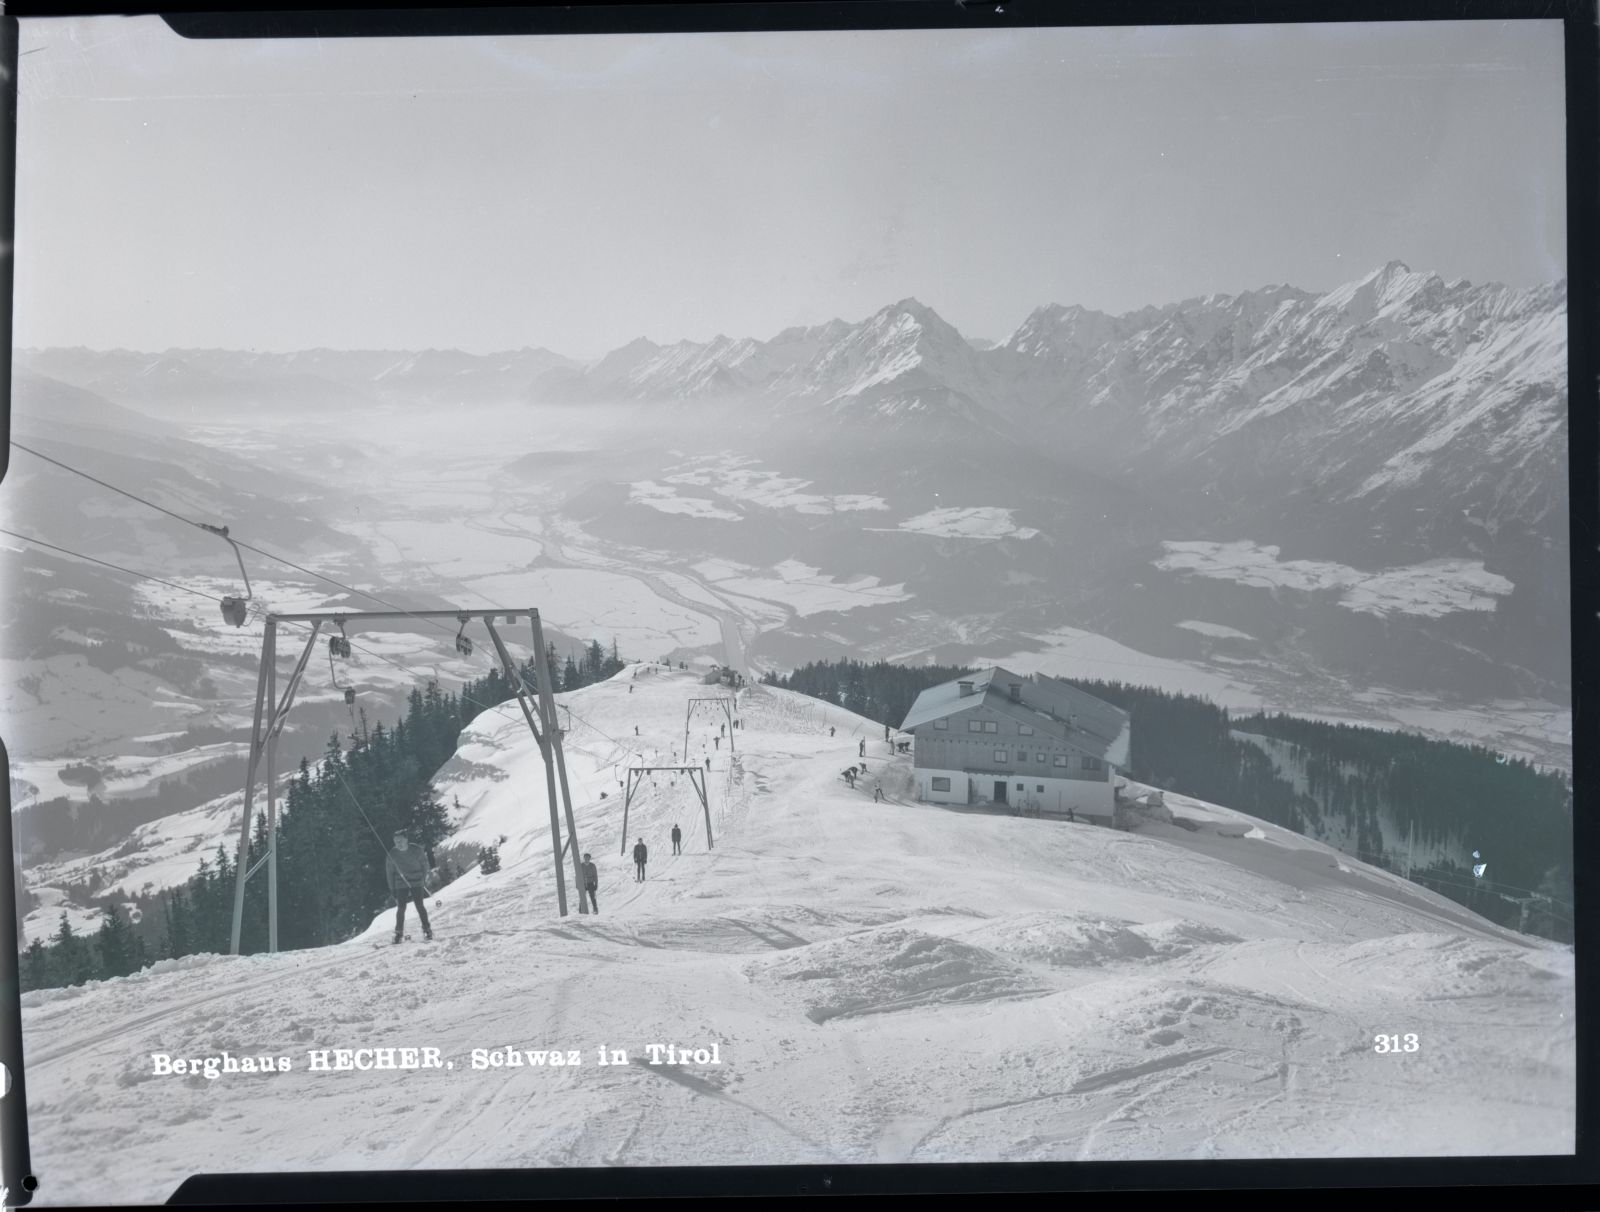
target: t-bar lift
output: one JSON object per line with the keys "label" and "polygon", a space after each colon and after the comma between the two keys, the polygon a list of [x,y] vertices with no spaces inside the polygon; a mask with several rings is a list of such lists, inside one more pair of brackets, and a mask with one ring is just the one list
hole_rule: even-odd
{"label": "t-bar lift", "polygon": [[[269,952],[278,951],[276,745],[322,625],[329,621],[339,628],[341,639],[347,627],[358,621],[421,619],[452,619],[465,625],[473,619],[483,620],[545,765],[557,897],[560,916],[568,915],[562,852],[570,846],[575,884],[581,890],[581,857],[551,684],[547,653],[538,609],[497,608],[492,610],[360,611],[267,614],[246,773],[231,938],[231,954],[240,953],[246,881],[265,865],[268,879]],[[525,614],[530,619],[536,671],[536,703],[530,704],[530,696],[493,622],[497,617],[512,625]],[[277,693],[277,625],[281,622],[312,624],[311,633],[279,700]],[[263,760],[267,822],[267,853],[247,869],[254,790]],[[557,794],[558,781],[569,841],[562,842]],[[467,651],[467,645],[458,633],[457,651]],[[580,897],[579,913],[589,912]]]}

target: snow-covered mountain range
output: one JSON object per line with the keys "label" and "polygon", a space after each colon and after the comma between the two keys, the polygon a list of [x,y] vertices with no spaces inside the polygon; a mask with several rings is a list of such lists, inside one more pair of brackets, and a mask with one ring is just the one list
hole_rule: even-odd
{"label": "snow-covered mountain range", "polygon": [[820,439],[877,426],[997,442],[997,452],[1050,445],[1064,458],[1133,478],[1162,478],[1169,490],[1236,511],[1271,496],[1275,514],[1308,503],[1316,514],[1338,505],[1407,514],[1407,526],[1378,522],[1394,539],[1406,530],[1421,547],[1466,532],[1492,541],[1505,527],[1547,543],[1565,542],[1566,282],[1523,288],[1444,279],[1394,261],[1322,295],[1286,285],[1188,299],[1118,315],[1052,303],[1036,309],[1004,340],[984,349],[915,299],[903,299],[854,324],[842,320],[785,330],[769,340],[727,336],[662,345],[641,337],[586,365],[537,347],[482,356],[439,350],[269,353],[190,349],[151,354],[60,349],[19,351],[18,364],[120,401],[171,408],[356,405],[384,401],[467,403],[520,397],[539,403],[722,403],[733,407],[747,436],[788,420]]}
{"label": "snow-covered mountain range", "polygon": [[1309,493],[1321,503],[1387,504],[1452,514],[1491,535],[1506,524],[1549,536],[1565,522],[1566,283],[1519,289],[1414,272],[1397,260],[1323,295],[1279,285],[1233,295],[1211,295],[1115,316],[1074,306],[1043,305],[994,348],[981,349],[916,299],[902,300],[861,321],[787,330],[768,342],[724,337],[662,346],[640,339],[585,367],[553,368],[530,386],[530,399],[600,402],[726,400],[776,416],[802,414],[812,427],[832,417],[850,424],[924,422],[936,413],[952,414],[1003,442],[1031,444],[1048,435],[1067,454],[1131,476],[1166,476],[1174,487],[1242,503],[1264,494]]}

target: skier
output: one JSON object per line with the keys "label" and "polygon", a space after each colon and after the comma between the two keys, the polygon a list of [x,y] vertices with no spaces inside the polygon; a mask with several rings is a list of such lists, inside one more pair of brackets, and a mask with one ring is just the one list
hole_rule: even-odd
{"label": "skier", "polygon": [[711,759],[708,754],[705,761],[705,768],[709,771],[711,768]]}
{"label": "skier", "polygon": [[864,737],[860,739],[859,746],[858,755],[863,758],[865,757],[865,742]]}
{"label": "skier", "polygon": [[720,743],[721,735],[713,738],[716,748],[720,751]]}
{"label": "skier", "polygon": [[635,731],[636,737],[639,736],[639,726],[635,724]]}
{"label": "skier", "polygon": [[829,731],[830,739],[835,735],[835,730],[834,726],[830,726]]}
{"label": "skier", "polygon": [[633,850],[633,857],[636,864],[636,882],[643,882],[645,878],[645,872],[648,853],[647,848],[641,839],[636,839],[636,844]]}
{"label": "skier", "polygon": [[678,824],[674,823],[671,832],[671,839],[673,846],[673,854],[681,854],[681,831]]}
{"label": "skier", "polygon": [[874,802],[884,802],[884,796],[881,787],[876,787],[874,793]]}
{"label": "skier", "polygon": [[727,731],[727,727],[726,723],[722,723],[724,724],[719,725],[720,729],[720,735],[725,736]]}
{"label": "skier", "polygon": [[[597,915],[598,909],[596,897],[598,882],[598,873],[589,853],[584,853],[581,871],[584,883],[583,892],[587,894],[592,909]],[[582,898],[580,894],[580,908]]]}
{"label": "skier", "polygon": [[630,682],[629,690],[629,694],[633,693],[634,687]]}
{"label": "skier", "polygon": [[415,906],[426,939],[431,941],[433,936],[423,900],[428,872],[431,866],[431,856],[421,849],[411,848],[405,831],[396,831],[393,837],[393,848],[387,857],[385,871],[388,885],[397,907],[393,942],[398,945],[403,939],[405,913],[408,900]]}
{"label": "skier", "polygon": [[886,722],[884,726],[885,736],[885,740],[886,742],[890,741],[890,725]]}

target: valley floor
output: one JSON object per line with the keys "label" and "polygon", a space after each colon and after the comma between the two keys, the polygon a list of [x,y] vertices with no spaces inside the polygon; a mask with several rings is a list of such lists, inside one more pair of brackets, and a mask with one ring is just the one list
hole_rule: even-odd
{"label": "valley floor", "polygon": [[[665,777],[631,808],[627,833],[651,846],[648,880],[638,884],[623,848],[619,770],[682,751],[686,700],[714,692],[689,675],[635,670],[571,695],[566,748],[582,842],[601,868],[600,915],[556,915],[542,766],[520,719],[503,710],[479,717],[439,787],[465,807],[459,838],[480,842],[505,833],[500,872],[468,875],[438,894],[436,942],[389,946],[390,913],[349,944],[277,956],[189,957],[125,979],[23,996],[36,1203],[164,1200],[187,1174],[206,1171],[1325,1157],[1565,1153],[1574,1149],[1575,1037],[1572,951],[1492,926],[1450,902],[1271,825],[1173,795],[1167,804],[1202,827],[1149,834],[940,809],[910,801],[908,759],[885,757],[881,726],[790,693],[756,686],[740,694],[737,764],[713,738],[721,713],[692,717],[688,760],[710,755],[712,849],[696,802]],[[452,1068],[310,1072],[308,1049],[435,1046]],[[151,1053],[203,1058],[223,1052],[290,1056],[290,1073],[154,1077]],[[581,1065],[473,1069],[472,1050],[581,1049]],[[721,1064],[648,1064],[650,1043],[717,1048]],[[869,779],[852,791],[838,777],[866,737]],[[1416,1052],[1376,1053],[1378,1035],[1416,1036]],[[684,826],[684,853],[674,857],[666,833],[675,819]],[[600,1046],[625,1050],[628,1063],[598,1065]]]}

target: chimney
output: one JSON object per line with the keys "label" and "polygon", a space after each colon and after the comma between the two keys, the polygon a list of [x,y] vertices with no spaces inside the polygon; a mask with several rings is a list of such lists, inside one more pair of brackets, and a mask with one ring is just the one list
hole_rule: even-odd
{"label": "chimney", "polygon": [[959,697],[964,697],[971,696],[974,692],[974,683],[970,681],[962,681],[958,683],[959,691]]}
{"label": "chimney", "polygon": [[1021,687],[1020,683],[1013,682],[1009,684],[1010,699],[1014,702],[1020,702],[1021,698],[1020,693]]}

